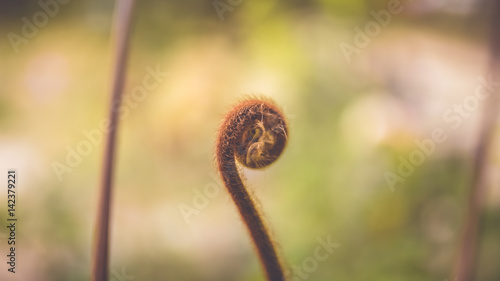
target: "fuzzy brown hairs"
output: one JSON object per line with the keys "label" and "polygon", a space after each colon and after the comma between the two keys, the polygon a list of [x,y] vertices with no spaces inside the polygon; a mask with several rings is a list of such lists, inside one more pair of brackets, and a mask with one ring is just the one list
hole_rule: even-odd
{"label": "fuzzy brown hairs", "polygon": [[285,117],[276,105],[270,100],[253,98],[241,102],[226,114],[219,130],[216,146],[216,158],[219,172],[225,185],[238,209],[241,216],[251,236],[258,253],[261,263],[265,270],[268,281],[286,281],[283,267],[278,257],[275,245],[270,237],[268,230],[251,196],[245,187],[243,181],[238,172],[236,161],[246,167],[253,169],[263,168],[271,164],[279,157],[286,145],[288,136],[288,129]]}

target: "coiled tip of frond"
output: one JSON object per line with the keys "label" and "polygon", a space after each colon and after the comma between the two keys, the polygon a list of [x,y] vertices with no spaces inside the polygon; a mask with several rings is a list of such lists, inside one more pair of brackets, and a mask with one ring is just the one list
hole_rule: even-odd
{"label": "coiled tip of frond", "polygon": [[288,137],[288,129],[286,120],[284,115],[278,107],[269,99],[264,99],[253,98],[243,101],[234,107],[225,117],[219,133],[219,141],[223,140],[232,147],[235,159],[241,164],[246,167],[254,169],[264,168],[272,163],[280,156],[286,145]]}

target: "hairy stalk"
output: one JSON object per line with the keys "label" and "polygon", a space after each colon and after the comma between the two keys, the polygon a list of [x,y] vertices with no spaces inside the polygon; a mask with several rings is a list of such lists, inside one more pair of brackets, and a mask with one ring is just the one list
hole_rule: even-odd
{"label": "hairy stalk", "polygon": [[224,183],[238,209],[240,214],[243,219],[256,247],[262,265],[266,271],[267,279],[273,281],[285,281],[285,275],[274,244],[251,196],[246,189],[236,167],[236,160],[243,166],[254,169],[264,168],[274,162],[280,155],[286,144],[288,131],[285,118],[281,111],[269,100],[250,99],[242,102],[234,107],[225,117],[219,130],[216,148],[216,157],[218,168]]}
{"label": "hairy stalk", "polygon": [[[479,254],[478,245],[480,233],[479,232],[481,224],[481,216],[486,189],[487,181],[488,156],[493,132],[497,117],[500,99],[498,89],[491,93],[487,102],[483,116],[482,125],[477,145],[475,151],[470,191],[461,244],[455,269],[455,273],[458,281],[466,281],[475,280],[477,261]],[[493,0],[491,10],[490,37],[490,73],[494,78],[500,74],[500,34],[497,29],[500,23],[500,0]],[[495,78],[494,81],[499,81]]]}
{"label": "hairy stalk", "polygon": [[109,222],[112,190],[112,180],[116,142],[116,133],[118,125],[118,109],[121,102],[121,98],[125,81],[126,60],[128,49],[128,43],[130,24],[134,0],[121,0],[116,2],[114,35],[115,37],[115,52],[114,73],[109,113],[109,130],[106,139],[100,186],[98,207],[96,224],[95,241],[92,265],[92,281],[104,281],[108,279]]}

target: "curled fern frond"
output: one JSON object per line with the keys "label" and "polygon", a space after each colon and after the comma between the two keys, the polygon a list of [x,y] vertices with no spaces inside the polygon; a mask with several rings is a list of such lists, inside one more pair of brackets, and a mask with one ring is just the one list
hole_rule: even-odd
{"label": "curled fern frond", "polygon": [[277,254],[276,248],[264,223],[262,218],[244,184],[238,172],[236,161],[246,167],[253,169],[261,169],[271,164],[280,156],[286,145],[288,137],[288,129],[286,120],[284,115],[272,101],[252,98],[241,102],[226,114],[219,130],[216,147],[216,158],[219,171],[224,183],[239,211],[253,240],[261,262],[269,281],[285,281],[285,275]]}

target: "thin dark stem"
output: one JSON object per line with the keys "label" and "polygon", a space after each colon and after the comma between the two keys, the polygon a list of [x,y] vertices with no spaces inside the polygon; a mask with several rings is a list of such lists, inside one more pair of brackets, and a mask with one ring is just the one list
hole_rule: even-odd
{"label": "thin dark stem", "polygon": [[[474,280],[474,276],[476,272],[478,253],[479,232],[481,223],[481,216],[487,183],[488,153],[497,116],[499,99],[497,91],[490,92],[490,96],[486,103],[483,120],[478,142],[475,151],[470,192],[461,244],[456,266],[456,275],[457,281],[469,281]],[[491,35],[490,48],[490,74],[493,78],[499,74],[500,58],[500,34],[497,27],[500,26],[500,0],[493,0],[493,3],[490,28]]]}
{"label": "thin dark stem", "polygon": [[251,196],[246,189],[236,167],[236,159],[244,166],[255,169],[262,168],[269,165],[277,159],[285,147],[287,136],[287,126],[283,115],[271,102],[259,100],[248,100],[237,106],[227,114],[219,132],[216,155],[219,171],[224,183],[239,211],[256,247],[261,263],[265,270],[269,281],[286,281],[283,268],[278,257],[276,249],[262,218]]}
{"label": "thin dark stem", "polygon": [[267,228],[263,222],[261,217],[250,195],[246,189],[240,177],[237,173],[237,170],[234,158],[232,160],[228,158],[225,166],[226,172],[222,173],[223,180],[231,195],[234,202],[235,203],[256,246],[261,262],[265,269],[268,279],[274,281],[284,281],[284,273],[276,252],[274,244],[269,236]]}
{"label": "thin dark stem", "polygon": [[115,54],[114,71],[109,112],[109,130],[106,135],[104,156],[102,170],[97,214],[95,244],[93,256],[93,260],[92,281],[105,281],[108,277],[108,271],[109,229],[110,212],[112,192],[114,160],[116,144],[116,134],[118,126],[118,111],[124,86],[127,60],[129,32],[134,0],[116,0],[114,33],[115,39]]}

